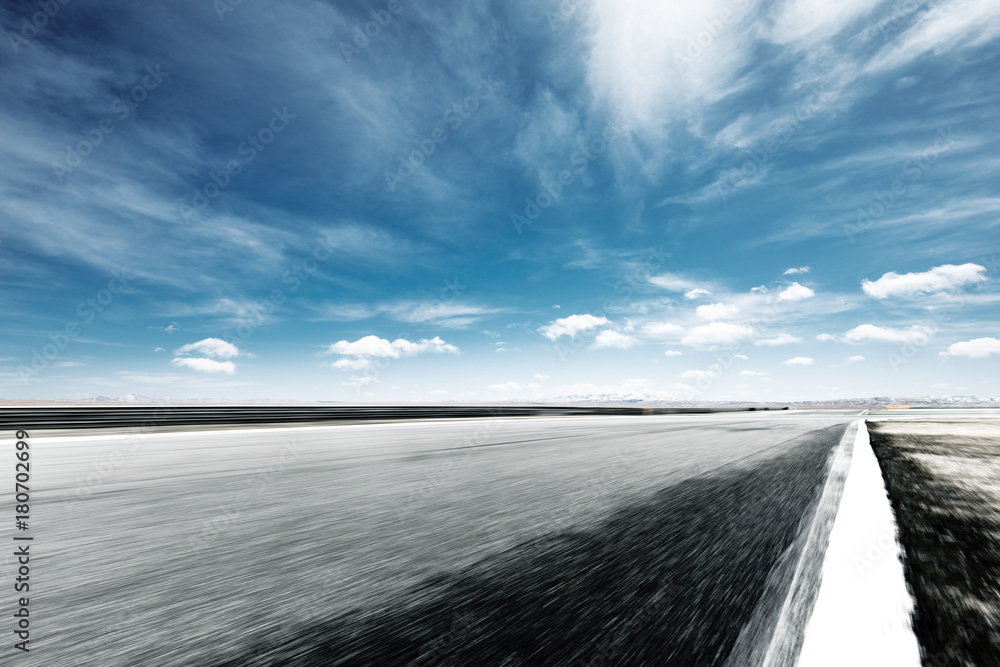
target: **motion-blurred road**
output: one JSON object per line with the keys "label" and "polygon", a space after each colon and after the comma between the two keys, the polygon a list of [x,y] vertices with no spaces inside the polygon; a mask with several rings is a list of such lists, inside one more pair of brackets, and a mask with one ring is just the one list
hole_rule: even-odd
{"label": "motion-blurred road", "polygon": [[[783,595],[767,577],[796,540],[824,484],[829,456],[856,411],[695,415],[481,419],[145,434],[82,432],[78,435],[32,433],[31,653],[16,656],[18,665],[72,666],[267,664],[310,665],[724,664],[764,608]],[[11,634],[14,592],[1,601]],[[9,556],[1,574],[6,586],[16,576]],[[13,508],[13,493],[4,491],[3,507]]]}

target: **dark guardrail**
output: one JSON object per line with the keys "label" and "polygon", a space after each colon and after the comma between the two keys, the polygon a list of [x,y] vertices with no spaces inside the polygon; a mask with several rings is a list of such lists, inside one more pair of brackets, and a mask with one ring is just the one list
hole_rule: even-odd
{"label": "dark guardrail", "polygon": [[766,410],[775,408],[671,408],[583,406],[285,406],[251,405],[223,406],[151,405],[131,406],[58,406],[0,407],[0,430],[25,429],[67,429],[181,425],[266,424],[350,421],[389,421],[427,419],[547,416],[696,414]]}

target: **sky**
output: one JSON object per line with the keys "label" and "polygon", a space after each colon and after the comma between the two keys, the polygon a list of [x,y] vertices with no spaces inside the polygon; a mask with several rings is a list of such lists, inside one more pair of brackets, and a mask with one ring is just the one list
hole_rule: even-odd
{"label": "sky", "polygon": [[71,399],[132,393],[163,399],[199,398],[401,402],[526,400],[583,394],[637,393],[677,400],[785,401],[896,395],[1000,395],[997,258],[1000,154],[1000,5],[990,0],[889,1],[617,0],[286,2],[211,0],[134,3],[49,0],[0,4],[0,280],[0,398]]}

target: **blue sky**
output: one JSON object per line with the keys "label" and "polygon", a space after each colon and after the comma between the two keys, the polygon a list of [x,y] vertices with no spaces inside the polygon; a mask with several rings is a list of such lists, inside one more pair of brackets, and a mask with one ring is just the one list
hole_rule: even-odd
{"label": "blue sky", "polygon": [[137,393],[155,397],[372,401],[491,400],[608,392],[642,392],[686,400],[799,400],[884,394],[999,396],[998,288],[1000,7],[988,0],[897,2],[566,0],[562,2],[238,2],[101,3],[7,3],[1,8],[0,83],[2,327],[0,331],[0,397],[49,399]]}

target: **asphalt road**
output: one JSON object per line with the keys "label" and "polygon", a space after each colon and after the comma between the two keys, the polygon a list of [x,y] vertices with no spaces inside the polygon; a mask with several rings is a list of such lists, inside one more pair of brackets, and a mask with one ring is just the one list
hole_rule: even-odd
{"label": "asphalt road", "polygon": [[[31,653],[17,656],[17,664],[53,667],[92,665],[498,665],[708,665],[725,663],[735,647],[784,595],[773,574],[794,547],[825,479],[830,454],[856,412],[537,418],[434,421],[134,435],[91,432],[80,436],[32,434]],[[15,594],[1,600],[12,638]],[[0,575],[6,583],[16,576],[9,556]],[[14,649],[2,647],[4,665]],[[1,506],[13,507],[9,491]]]}

